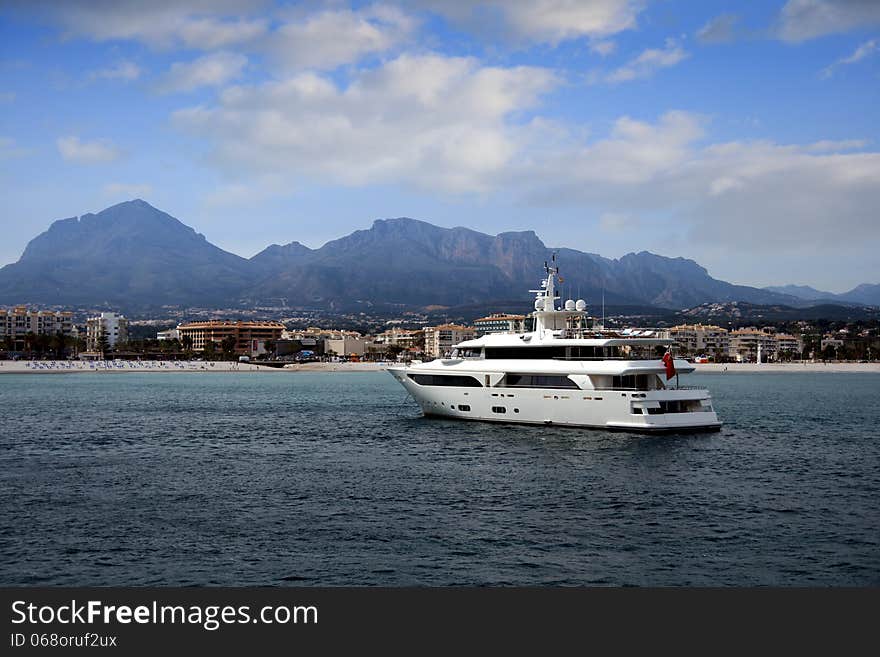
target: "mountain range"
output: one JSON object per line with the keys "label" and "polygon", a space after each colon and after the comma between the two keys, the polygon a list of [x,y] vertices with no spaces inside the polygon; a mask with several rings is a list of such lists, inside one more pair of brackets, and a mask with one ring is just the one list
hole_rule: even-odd
{"label": "mountain range", "polygon": [[613,259],[568,248],[548,248],[533,231],[506,232],[493,236],[462,227],[444,228],[409,218],[375,220],[372,226],[312,249],[296,241],[283,245],[273,244],[249,259],[226,252],[178,220],[139,199],[121,203],[96,214],[58,220],[28,244],[18,262],[0,268],[0,304],[107,305],[123,310],[167,306],[230,307],[252,304],[323,308],[337,310],[455,306],[499,302],[526,304],[527,290],[535,287],[543,274],[543,265],[555,253],[561,269],[565,297],[581,297],[591,304],[636,305],[678,309],[709,302],[741,301],[756,304],[811,305],[811,294],[824,302],[880,304],[880,285],[863,285],[841,296],[795,286],[761,289],[719,281],[693,260],[665,257],[644,251]]}
{"label": "mountain range", "polygon": [[794,296],[804,301],[812,302],[816,304],[842,302],[869,305],[880,305],[880,284],[862,284],[845,293],[837,294],[818,290],[808,286],[791,285],[779,286],[770,286],[763,289],[771,292]]}

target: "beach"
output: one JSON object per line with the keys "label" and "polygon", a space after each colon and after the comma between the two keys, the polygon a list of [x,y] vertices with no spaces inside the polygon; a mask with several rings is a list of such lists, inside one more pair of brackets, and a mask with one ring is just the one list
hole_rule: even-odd
{"label": "beach", "polygon": [[92,361],[10,361],[0,361],[0,374],[29,374],[100,373],[139,373],[152,372],[163,373],[186,372],[238,372],[287,373],[301,371],[333,371],[356,372],[377,371],[385,368],[387,363],[316,362],[289,364],[283,367],[276,367],[256,364],[227,361]]}
{"label": "beach", "polygon": [[[272,373],[311,372],[370,372],[377,371],[399,364],[390,362],[316,362],[292,363],[281,367],[225,361],[98,361],[94,362],[74,361],[0,361],[0,374],[27,373],[71,373],[192,372],[249,372]],[[695,373],[802,373],[806,372],[827,373],[880,373],[880,362],[862,363],[836,362],[796,362],[792,363],[715,363],[695,364]]]}
{"label": "beach", "polygon": [[806,372],[829,373],[880,373],[880,362],[861,363],[847,362],[793,362],[789,363],[710,363],[694,364],[696,368],[696,373],[802,373]]}

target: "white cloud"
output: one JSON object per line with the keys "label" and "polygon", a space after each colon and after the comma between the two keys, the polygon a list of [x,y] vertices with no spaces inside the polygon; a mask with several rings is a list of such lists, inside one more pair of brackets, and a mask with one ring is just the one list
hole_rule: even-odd
{"label": "white cloud", "polygon": [[722,176],[712,181],[710,185],[710,194],[713,196],[717,196],[729,191],[738,189],[743,187],[743,181],[735,177],[727,176]]}
{"label": "white cloud", "polygon": [[[859,235],[858,244],[880,239],[874,208],[880,206],[880,152],[858,152],[867,145],[861,140],[823,141],[800,145],[753,141],[707,144],[707,122],[702,117],[683,111],[668,112],[652,123],[621,116],[604,136],[593,136],[581,126],[530,116],[542,96],[561,82],[549,70],[527,67],[508,68],[486,67],[469,58],[402,55],[376,68],[353,72],[348,86],[313,71],[261,84],[226,88],[215,104],[176,111],[172,121],[178,129],[205,138],[210,144],[210,161],[232,178],[230,184],[217,191],[216,200],[247,197],[247,184],[274,175],[266,193],[278,195],[311,183],[346,185],[387,184],[457,193],[498,194],[511,202],[542,206],[569,206],[601,216],[600,227],[604,232],[623,231],[659,213],[675,217],[694,240],[709,247],[744,235],[761,235],[752,248],[785,251],[817,244],[853,249],[852,235]],[[640,61],[670,61],[651,57]]]}
{"label": "white cloud", "polygon": [[795,43],[830,34],[845,32],[853,29],[880,24],[880,3],[875,0],[788,0],[780,13],[778,29],[778,35],[782,40]]}
{"label": "white cloud", "polygon": [[153,189],[151,185],[147,184],[110,183],[104,186],[102,191],[105,197],[131,199],[138,198],[142,198],[150,195]]}
{"label": "white cloud", "polygon": [[517,152],[517,133],[522,129],[510,121],[510,116],[533,105],[539,96],[558,83],[550,71],[529,67],[504,68],[480,67],[474,59],[402,55],[378,68],[356,73],[348,87],[341,87],[329,78],[310,72],[256,86],[233,87],[222,92],[218,107],[196,107],[175,112],[174,123],[181,129],[208,137],[214,144],[214,162],[230,171],[248,170],[258,174],[282,172],[288,179],[315,178],[350,185],[402,181],[426,188],[456,191],[477,191],[487,188],[489,178],[508,165]]}
{"label": "white cloud", "polygon": [[861,149],[867,146],[867,140],[852,139],[850,140],[822,140],[807,145],[806,149],[811,152],[836,152]]}
{"label": "white cloud", "polygon": [[95,71],[90,75],[94,79],[99,78],[115,80],[116,79],[124,81],[132,81],[138,79],[142,73],[141,68],[132,61],[122,60],[109,67]]}
{"label": "white cloud", "polygon": [[[621,216],[663,212],[674,216],[694,241],[709,245],[727,244],[747,238],[751,250],[781,252],[822,246],[855,250],[880,239],[880,222],[876,222],[876,207],[880,206],[880,152],[849,152],[857,141],[786,145],[766,141],[736,142],[701,145],[706,136],[703,120],[686,112],[670,112],[653,124],[620,118],[608,137],[593,143],[565,149],[519,173],[520,192],[528,189],[532,203],[573,206]],[[531,181],[531,187],[525,187],[523,181]]]}
{"label": "white cloud", "polygon": [[267,3],[262,0],[153,0],[146,2],[139,0],[66,0],[60,3],[53,0],[30,0],[19,2],[25,11],[36,13],[59,25],[68,37],[86,37],[97,41],[136,40],[158,48],[184,47],[207,50],[226,47],[255,40],[265,33],[268,28],[267,20],[250,17],[255,10],[265,7]]}
{"label": "white cloud", "polygon": [[872,55],[878,51],[878,45],[876,40],[870,40],[858,46],[854,52],[847,57],[841,58],[821,71],[820,75],[824,78],[828,78],[832,76],[837,67],[854,64]]}
{"label": "white cloud", "polygon": [[617,83],[651,76],[657,70],[673,66],[688,57],[689,55],[678,43],[675,39],[668,38],[663,49],[647,49],[623,66],[610,72],[605,78],[608,82]]}
{"label": "white cloud", "polygon": [[65,160],[85,164],[99,164],[114,161],[120,157],[121,151],[108,140],[99,140],[88,142],[81,141],[77,136],[60,137],[56,142],[59,152]]}
{"label": "white cloud", "polygon": [[223,52],[219,52],[202,56],[190,62],[176,62],[158,83],[157,88],[162,93],[184,92],[205,86],[217,86],[225,84],[241,75],[248,61],[247,57],[239,54]]}
{"label": "white cloud", "polygon": [[597,37],[609,36],[634,27],[637,14],[643,3],[626,0],[597,0],[593,2],[583,2],[579,0],[508,0],[496,3],[506,15],[508,21],[518,34],[534,40],[555,43],[584,36]]}
{"label": "white cloud", "polygon": [[604,57],[605,57],[613,53],[616,49],[616,44],[614,41],[606,40],[600,40],[602,41],[597,41],[590,44],[590,50]]}
{"label": "white cloud", "polygon": [[389,7],[370,7],[361,11],[341,10],[324,11],[283,23],[273,34],[269,42],[269,51],[276,60],[291,69],[332,69],[344,64],[356,62],[365,56],[389,51],[409,39],[416,27],[416,22],[399,10]]}
{"label": "white cloud", "polygon": [[182,23],[179,28],[179,38],[185,46],[209,50],[229,47],[237,44],[252,43],[259,38],[264,36],[268,30],[268,22],[263,19],[245,20],[247,19],[223,20],[216,18],[190,18]]}
{"label": "white cloud", "polygon": [[495,29],[522,41],[557,44],[567,40],[585,37],[601,39],[635,27],[637,17],[646,2],[639,0],[592,0],[588,2],[581,0],[459,0],[452,2],[445,0],[422,0],[421,5],[448,17],[483,36]]}
{"label": "white cloud", "polygon": [[640,219],[636,216],[623,213],[611,213],[607,212],[600,215],[599,222],[599,227],[603,232],[610,233],[624,233],[638,229],[641,225]]}
{"label": "white cloud", "polygon": [[739,20],[737,16],[730,14],[722,14],[712,19],[701,27],[697,32],[697,38],[701,43],[710,44],[720,44],[733,42],[736,38],[736,26]]}

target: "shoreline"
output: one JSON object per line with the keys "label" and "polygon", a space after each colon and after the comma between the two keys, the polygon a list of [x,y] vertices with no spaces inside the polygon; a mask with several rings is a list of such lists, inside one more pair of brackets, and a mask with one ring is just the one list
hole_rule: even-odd
{"label": "shoreline", "polygon": [[276,367],[230,361],[122,361],[118,363],[114,361],[0,361],[0,374],[62,374],[85,373],[108,374],[143,373],[220,372],[287,373],[302,371],[341,371],[352,372],[379,371],[387,367],[389,363],[312,363],[292,364],[286,367]]}
{"label": "shoreline", "polygon": [[[0,374],[128,373],[147,372],[169,373],[184,372],[242,372],[265,373],[328,372],[376,372],[398,364],[389,362],[313,362],[288,365],[282,368],[255,364],[226,361],[123,361],[119,363],[108,361],[87,362],[83,361],[0,361]],[[709,373],[842,373],[880,373],[880,362],[862,363],[823,363],[792,363],[711,363],[695,364],[694,374]]]}
{"label": "shoreline", "polygon": [[880,362],[859,363],[843,362],[792,362],[788,363],[695,363],[695,374],[704,373],[800,373],[806,372],[815,373],[880,373]]}

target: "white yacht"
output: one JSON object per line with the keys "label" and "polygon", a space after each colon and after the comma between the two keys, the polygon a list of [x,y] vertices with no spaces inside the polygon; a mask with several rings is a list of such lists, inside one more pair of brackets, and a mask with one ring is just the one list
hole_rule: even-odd
{"label": "white yacht", "polygon": [[485,421],[572,426],[647,432],[714,430],[721,428],[708,389],[678,385],[679,376],[695,370],[688,361],[672,358],[668,340],[659,338],[649,331],[609,332],[587,315],[584,300],[569,300],[557,309],[556,282],[558,271],[555,260],[545,267],[547,276],[535,294],[534,331],[523,333],[491,333],[457,344],[449,356],[388,369],[416,401],[425,415]]}

